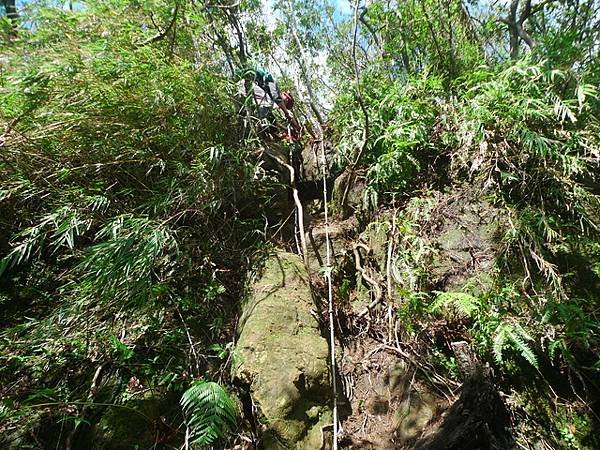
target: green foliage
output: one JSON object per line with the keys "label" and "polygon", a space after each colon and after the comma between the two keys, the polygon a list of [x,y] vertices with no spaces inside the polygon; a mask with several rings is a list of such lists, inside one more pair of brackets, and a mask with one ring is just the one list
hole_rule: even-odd
{"label": "green foliage", "polygon": [[122,216],[114,219],[98,232],[97,237],[99,243],[89,247],[75,270],[81,274],[80,288],[85,295],[93,295],[97,298],[111,298],[115,296],[135,301],[141,298],[148,298],[154,277],[164,282],[166,275],[160,276],[158,272],[167,273],[173,269],[173,261],[178,246],[166,224],[151,221],[145,218]]}
{"label": "green foliage", "polygon": [[481,309],[481,303],[479,299],[463,292],[435,292],[436,296],[435,301],[429,306],[429,311],[433,313],[439,313],[443,311],[446,314],[449,309],[459,316],[467,317],[471,317]]}
{"label": "green foliage", "polygon": [[[5,313],[0,334],[0,380],[12,389],[8,395],[17,401],[50,388],[61,394],[55,401],[87,401],[85,385],[89,386],[99,360],[106,363],[104,381],[133,376],[149,390],[164,386],[176,391],[205,366],[207,357],[194,355],[189,346],[206,347],[227,335],[248,262],[262,244],[262,210],[268,207],[272,186],[255,178],[254,142],[239,142],[236,123],[235,87],[223,69],[220,57],[208,43],[205,16],[183,1],[176,33],[144,46],[140,44],[157,34],[154,21],[162,27],[171,20],[173,2],[153,1],[143,3],[119,2],[89,2],[72,12],[35,3],[22,13],[31,27],[3,49],[0,61],[0,218],[0,297]],[[25,423],[59,422],[56,418],[77,413],[58,404],[37,412],[16,408],[14,428],[25,429]],[[58,434],[48,434],[38,446],[59,447]],[[121,396],[127,384],[115,383],[115,396]]]}
{"label": "green foliage", "polygon": [[[281,13],[273,26],[260,18],[261,4],[253,0],[230,6],[151,0],[142,2],[86,2],[69,11],[47,2],[28,2],[21,10],[17,37],[11,21],[0,18],[0,147],[0,304],[5,312],[0,333],[0,380],[8,390],[0,408],[0,418],[36,437],[35,427],[63,416],[61,428],[86,419],[56,406],[32,413],[18,405],[84,400],[98,360],[107,363],[107,378],[131,376],[148,387],[167,386],[176,391],[206,368],[209,351],[226,361],[236,356],[229,344],[236,302],[243,290],[244,272],[264,241],[263,214],[272,207],[273,187],[267,177],[254,178],[257,141],[240,139],[233,77],[235,68],[254,58],[282,72],[279,81],[296,92],[305,92],[311,82],[314,98],[297,95],[297,115],[310,131],[307,102],[318,109],[333,104],[325,127],[342,167],[350,164],[363,142],[364,120],[355,78],[355,69],[369,120],[367,148],[355,170],[369,179],[364,204],[400,206],[391,272],[403,302],[397,312],[410,336],[417,339],[433,314],[445,314],[450,331],[472,341],[483,359],[498,365],[500,379],[536,368],[568,374],[571,387],[597,373],[600,351],[597,285],[600,274],[599,214],[600,114],[597,2],[540,2],[525,23],[534,45],[511,41],[501,18],[509,14],[507,3],[425,0],[388,3],[376,0],[359,9],[356,48],[351,47],[354,20],[330,2],[283,1],[268,5]],[[429,291],[427,266],[437,250],[427,243],[427,233],[435,233],[437,212],[426,194],[406,204],[406,197],[466,182],[500,208],[507,223],[499,238],[497,284],[487,293]],[[224,437],[236,427],[236,407],[219,384],[198,381],[181,398],[195,442],[205,444]],[[553,447],[583,447],[583,431],[591,427],[584,413],[570,412],[552,428]],[[456,361],[434,348],[432,357],[445,372],[456,376]],[[341,296],[350,298],[350,283],[340,287]],[[35,442],[36,446],[60,447],[61,442]],[[301,84],[292,71],[302,64]]]}
{"label": "green foliage", "polygon": [[597,339],[600,322],[592,315],[586,313],[585,308],[587,302],[582,299],[571,299],[567,301],[559,301],[555,299],[548,301],[543,318],[543,323],[550,325],[555,334],[548,344],[548,357],[554,362],[560,354],[570,366],[577,366],[576,353],[596,349],[599,344]]}
{"label": "green foliage", "polygon": [[[441,83],[433,77],[416,78],[408,83],[398,80],[391,81],[372,78],[370,74],[365,74],[365,79],[369,81],[365,86],[364,96],[369,108],[370,134],[374,137],[367,147],[368,152],[365,159],[369,164],[368,177],[377,193],[402,192],[420,171],[423,158],[430,147],[430,137],[437,113],[436,98],[442,91]],[[332,116],[337,132],[336,138],[340,158],[346,158],[352,155],[352,150],[360,145],[362,137],[362,118],[354,106],[356,99],[352,95],[339,96]]]}
{"label": "green foliage", "polygon": [[502,200],[508,204],[519,203],[519,210],[531,210],[530,214],[542,219],[547,240],[561,236],[552,233],[551,225],[574,226],[589,234],[595,227],[594,213],[600,203],[598,197],[582,179],[593,180],[596,176],[595,168],[599,162],[598,124],[590,100],[597,94],[595,89],[568,72],[547,69],[541,64],[535,65],[519,62],[497,73],[482,71],[465,80],[465,93],[447,118],[447,131],[444,138],[456,148],[450,154],[454,171],[479,179],[485,188],[499,190]]}
{"label": "green foliage", "polygon": [[10,252],[0,260],[0,277],[7,268],[12,268],[20,264],[29,262],[33,258],[40,253],[43,244],[55,251],[65,248],[72,251],[75,247],[75,239],[90,229],[91,221],[82,219],[77,210],[71,205],[65,205],[42,217],[38,223],[19,232],[16,236],[17,241]]}
{"label": "green foliage", "polygon": [[455,357],[446,355],[439,349],[435,347],[431,349],[431,357],[433,364],[453,379],[460,379],[460,371]]}
{"label": "green foliage", "polygon": [[218,383],[205,381],[197,381],[182,395],[181,404],[186,416],[186,422],[191,432],[191,442],[203,445],[210,444],[227,437],[237,426],[237,409],[235,404],[228,394]]}
{"label": "green foliage", "polygon": [[529,364],[538,369],[538,363],[534,352],[527,342],[534,339],[517,323],[502,323],[496,328],[493,340],[493,350],[494,356],[499,365],[503,363],[503,352],[508,348],[514,348]]}
{"label": "green foliage", "polygon": [[110,343],[118,354],[120,359],[125,361],[133,357],[135,352],[131,349],[115,336],[112,335],[108,337]]}

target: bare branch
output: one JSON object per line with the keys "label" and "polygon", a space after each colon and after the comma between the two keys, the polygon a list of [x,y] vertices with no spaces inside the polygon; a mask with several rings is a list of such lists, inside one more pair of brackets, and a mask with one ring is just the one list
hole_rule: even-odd
{"label": "bare branch", "polygon": [[364,122],[362,143],[358,153],[350,169],[354,170],[358,164],[366,148],[369,137],[369,116],[362,95],[362,91],[360,85],[360,77],[357,59],[356,57],[357,41],[359,16],[358,12],[360,0],[356,0],[354,15],[354,27],[352,49],[352,57],[354,69],[357,98],[364,117]]}
{"label": "bare branch", "polygon": [[178,15],[179,7],[180,3],[177,1],[173,10],[173,14],[169,24],[165,29],[161,31],[160,28],[158,33],[152,37],[138,44],[139,47],[144,46],[158,41],[166,37],[168,33],[172,30],[175,24]]}
{"label": "bare branch", "polygon": [[527,20],[530,16],[531,14],[531,0],[526,0],[524,7],[520,15],[520,17],[518,21],[519,25],[522,25],[526,19]]}
{"label": "bare branch", "polygon": [[383,50],[383,46],[382,48],[381,42],[377,34],[376,30],[374,30],[372,26],[365,17],[366,13],[367,13],[368,9],[367,7],[363,7],[361,13],[359,17],[359,21],[365,26],[372,36],[376,44],[380,51],[381,53]]}
{"label": "bare branch", "polygon": [[238,1],[230,5],[209,4],[206,5],[206,8],[210,8],[229,9],[234,9],[240,6],[241,1]]}

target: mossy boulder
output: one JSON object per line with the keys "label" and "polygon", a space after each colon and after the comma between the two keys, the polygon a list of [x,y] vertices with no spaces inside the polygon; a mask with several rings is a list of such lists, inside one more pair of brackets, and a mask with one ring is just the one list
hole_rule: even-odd
{"label": "mossy boulder", "polygon": [[146,391],[126,401],[121,405],[116,405],[107,409],[93,429],[92,438],[92,448],[96,450],[145,449],[155,446],[157,440],[164,437],[161,429],[161,416],[172,416],[178,409],[178,402],[176,396],[171,393],[166,395],[157,391]]}
{"label": "mossy boulder", "polygon": [[308,258],[310,269],[313,274],[318,273],[321,268],[327,265],[327,232],[329,236],[331,265],[339,267],[344,260],[351,240],[355,237],[358,226],[358,222],[355,216],[343,221],[337,221],[330,223],[327,230],[325,223],[318,223],[306,232],[306,238],[308,249]]}
{"label": "mossy boulder", "polygon": [[487,290],[491,285],[490,273],[493,269],[494,259],[498,250],[498,240],[496,235],[502,226],[502,215],[499,210],[483,199],[466,197],[459,197],[448,205],[445,209],[441,207],[442,212],[437,219],[436,233],[431,238],[431,243],[437,250],[429,270],[431,280],[436,287],[447,291],[467,289],[475,294]]}
{"label": "mossy boulder", "polygon": [[313,303],[306,270],[298,256],[288,253],[280,252],[268,259],[261,276],[252,284],[250,293],[243,307],[233,375],[237,382],[249,388],[252,399],[258,407],[263,429],[264,449],[321,449],[321,427],[331,423],[331,412],[329,407],[330,389],[327,342],[321,335],[318,323],[312,312]]}
{"label": "mossy boulder", "polygon": [[420,436],[427,425],[435,416],[439,408],[440,401],[424,389],[421,391],[417,389],[411,389],[411,393],[406,398],[400,405],[396,413],[395,422],[395,433],[400,442],[407,442]]}
{"label": "mossy boulder", "polygon": [[340,215],[344,219],[353,215],[363,209],[365,193],[368,186],[368,181],[363,173],[353,172],[346,170],[334,182],[332,207],[334,211]]}

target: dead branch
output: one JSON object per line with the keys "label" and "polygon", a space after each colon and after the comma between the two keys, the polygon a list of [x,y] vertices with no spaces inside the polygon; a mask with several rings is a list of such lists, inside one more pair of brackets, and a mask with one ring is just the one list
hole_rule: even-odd
{"label": "dead branch", "polygon": [[206,5],[206,8],[210,8],[227,9],[234,9],[240,6],[241,1],[238,1],[234,3],[229,5],[209,4]]}
{"label": "dead branch", "polygon": [[519,6],[520,0],[512,0],[509,9],[509,14],[505,17],[501,17],[497,20],[507,25],[510,37],[510,54],[511,58],[516,59],[519,55],[520,40],[524,41],[530,49],[534,48],[535,42],[524,27],[524,23],[532,16],[543,9],[548,4],[557,0],[545,0],[533,6],[531,0],[527,0],[519,13]]}
{"label": "dead branch", "polygon": [[[360,76],[356,54],[359,17],[358,12],[360,0],[356,0],[354,14],[354,26],[352,46],[352,56],[355,79],[355,85],[358,102],[364,117],[364,121],[362,143],[358,153],[354,161],[351,166],[351,171],[354,171],[360,160],[366,148],[369,137],[369,116],[364,101],[360,84]],[[345,198],[343,199],[342,204],[343,206]]]}

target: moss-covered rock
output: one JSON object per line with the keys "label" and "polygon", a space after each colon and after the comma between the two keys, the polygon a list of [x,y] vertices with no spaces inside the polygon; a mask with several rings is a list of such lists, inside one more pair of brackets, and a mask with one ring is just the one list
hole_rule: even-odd
{"label": "moss-covered rock", "polygon": [[178,409],[178,402],[173,394],[167,395],[154,391],[148,391],[138,396],[130,399],[120,405],[118,404],[107,409],[93,429],[92,440],[92,448],[96,450],[118,450],[145,449],[153,447],[156,443],[157,438],[163,438],[160,432],[161,416],[170,415],[173,411]]}
{"label": "moss-covered rock", "polygon": [[331,222],[327,229],[325,223],[319,223],[307,230],[306,234],[306,238],[308,249],[308,260],[311,272],[316,273],[327,264],[327,232],[330,244],[330,262],[332,266],[339,267],[344,260],[347,251],[350,246],[349,241],[355,237],[358,226],[358,222],[354,216],[346,220]]}
{"label": "moss-covered rock", "polygon": [[321,335],[317,320],[312,314],[313,303],[306,270],[298,256],[281,252],[271,257],[267,262],[261,277],[253,283],[251,291],[243,307],[233,375],[237,381],[249,387],[252,399],[258,407],[263,427],[263,442],[266,450],[290,448],[311,450],[321,448],[321,427],[331,422],[331,413],[328,405],[330,397],[327,342]]}
{"label": "moss-covered rock", "polygon": [[419,437],[423,431],[435,415],[439,408],[439,401],[427,391],[422,392],[418,390],[414,389],[412,391],[400,405],[396,413],[395,431],[397,437],[402,443]]}
{"label": "moss-covered rock", "polygon": [[332,209],[344,219],[349,217],[363,209],[365,192],[368,185],[368,181],[364,175],[356,172],[345,171],[334,181]]}
{"label": "moss-covered rock", "polygon": [[446,290],[460,290],[468,285],[470,291],[477,293],[487,290],[491,284],[489,273],[492,269],[498,246],[496,234],[501,225],[502,216],[499,210],[484,200],[465,196],[456,199],[445,208],[441,208],[442,212],[437,219],[436,233],[430,237],[432,244],[437,250],[429,270],[431,282],[439,288]]}

